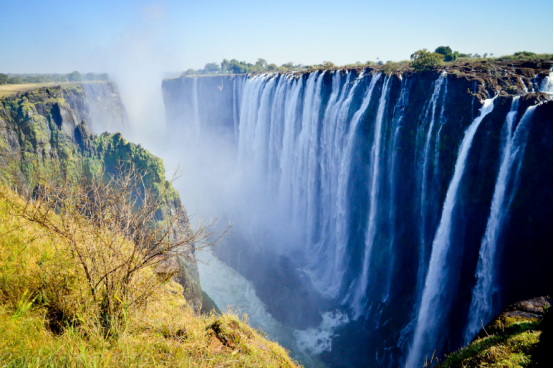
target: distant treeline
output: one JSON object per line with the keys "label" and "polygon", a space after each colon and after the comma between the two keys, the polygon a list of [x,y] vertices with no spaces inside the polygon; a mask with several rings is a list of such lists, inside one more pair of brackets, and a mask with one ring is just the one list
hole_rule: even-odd
{"label": "distant treeline", "polygon": [[109,75],[105,73],[99,74],[91,73],[82,74],[75,70],[74,72],[66,74],[6,74],[0,73],[0,84],[12,84],[35,83],[62,82],[99,81],[109,81]]}
{"label": "distant treeline", "polygon": [[[269,63],[264,59],[260,58],[254,63],[233,59],[229,60],[225,59],[220,63],[215,62],[207,63],[203,69],[187,69],[182,75],[202,75],[225,74],[242,74],[265,71],[274,71],[283,72],[295,70],[312,69],[328,69],[338,67],[333,63],[329,61],[325,61],[320,64],[309,65],[297,64],[290,62],[280,65]],[[457,51],[453,51],[451,47],[447,46],[440,46],[435,49],[436,58],[443,62],[468,61],[485,58],[492,61],[496,61],[530,59],[552,59],[552,54],[537,54],[530,52],[524,51],[496,58],[492,53],[476,54],[478,53],[462,53]],[[356,62],[356,63],[344,65],[344,67],[367,66],[378,66],[390,64],[401,65],[408,65],[412,63],[408,60],[398,62],[388,61],[384,61],[377,59],[377,61]]]}

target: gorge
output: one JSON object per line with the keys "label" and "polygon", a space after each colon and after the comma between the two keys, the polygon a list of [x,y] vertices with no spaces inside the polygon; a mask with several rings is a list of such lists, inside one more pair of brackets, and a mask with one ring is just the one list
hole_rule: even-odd
{"label": "gorge", "polygon": [[[228,76],[183,77],[164,80],[162,87],[168,129],[166,160],[182,162],[187,177],[177,186],[190,211],[218,216],[235,224],[233,234],[220,246],[218,257],[251,282],[270,315],[289,330],[298,345],[285,347],[318,357],[309,364],[339,367],[421,367],[427,357],[443,355],[468,343],[507,303],[552,292],[552,280],[543,275],[552,271],[552,61],[459,64],[440,71],[384,74],[372,68],[360,68]],[[212,198],[203,203],[196,198]]]}

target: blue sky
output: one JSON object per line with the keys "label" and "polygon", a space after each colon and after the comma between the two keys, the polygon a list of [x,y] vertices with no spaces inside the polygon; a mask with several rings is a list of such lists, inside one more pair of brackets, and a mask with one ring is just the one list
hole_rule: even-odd
{"label": "blue sky", "polygon": [[246,0],[232,1],[148,1],[19,0],[2,2],[0,14],[0,72],[25,72],[116,71],[134,63],[141,63],[161,71],[181,71],[191,67],[198,68],[208,62],[234,58],[253,62],[259,57],[280,64],[290,61],[306,64],[320,63],[326,59],[338,64],[370,60],[402,60],[418,49],[447,45],[462,52],[507,54],[522,50],[551,53],[553,42],[553,4],[551,0],[496,0],[442,1],[432,0],[410,1],[405,0],[277,1],[270,2]]}

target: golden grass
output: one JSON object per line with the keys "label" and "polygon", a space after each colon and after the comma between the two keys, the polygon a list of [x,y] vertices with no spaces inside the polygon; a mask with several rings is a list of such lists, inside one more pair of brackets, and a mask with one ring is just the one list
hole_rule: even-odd
{"label": "golden grass", "polygon": [[39,83],[17,84],[8,84],[0,85],[0,98],[4,97],[21,92],[31,90],[42,87],[51,86],[55,85],[54,81],[49,83]]}
{"label": "golden grass", "polygon": [[[246,315],[241,318],[231,311],[219,315],[197,316],[187,304],[181,286],[172,280],[161,284],[149,302],[139,307],[126,307],[124,326],[116,330],[104,329],[98,321],[82,272],[62,238],[51,234],[36,224],[11,214],[9,201],[23,201],[4,186],[0,187],[0,327],[0,367],[141,367],[145,366],[168,367],[298,367],[283,348],[247,325]],[[150,281],[154,269],[146,269],[140,276]]]}

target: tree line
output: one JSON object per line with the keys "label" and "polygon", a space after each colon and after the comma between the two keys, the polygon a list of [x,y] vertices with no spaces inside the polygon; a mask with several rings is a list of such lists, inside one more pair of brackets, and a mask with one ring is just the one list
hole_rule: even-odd
{"label": "tree line", "polygon": [[[234,59],[229,60],[225,59],[220,63],[215,62],[206,64],[203,69],[189,69],[182,73],[185,75],[235,74],[244,74],[267,71],[284,72],[295,70],[316,69],[327,69],[336,68],[335,64],[330,61],[324,61],[320,64],[306,65],[293,63],[292,61],[281,65],[270,63],[266,59],[259,58],[255,63],[251,63]],[[377,59],[377,61],[356,62],[352,64],[343,65],[346,67],[367,66],[386,66],[390,64],[407,65],[409,64],[417,69],[421,68],[423,62],[424,68],[436,66],[445,62],[454,62],[461,58],[467,59],[476,58],[490,58],[494,57],[494,53],[485,53],[482,55],[475,53],[464,53],[457,51],[453,51],[450,46],[438,46],[434,52],[426,49],[419,50],[411,56],[412,61],[406,61],[394,62],[391,60],[385,61]],[[532,58],[535,54],[531,52],[523,51],[506,57],[525,58]],[[414,62],[414,57],[422,60]]]}
{"label": "tree line", "polygon": [[108,81],[110,76],[106,73],[102,73],[98,74],[94,73],[90,73],[82,74],[76,70],[71,73],[65,74],[32,74],[28,75],[24,74],[14,74],[12,75],[0,73],[0,84],[12,84],[35,83],[43,83],[56,82],[60,83],[69,82],[94,81]]}

